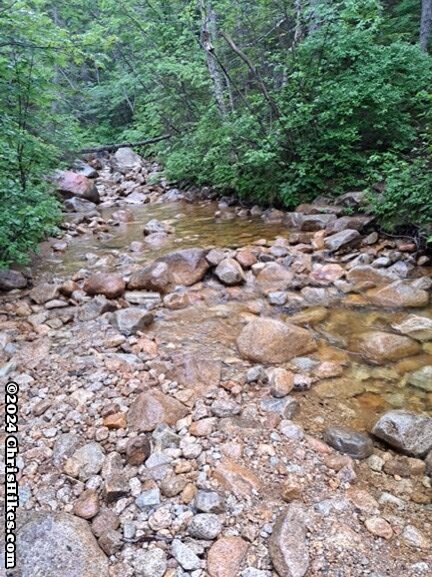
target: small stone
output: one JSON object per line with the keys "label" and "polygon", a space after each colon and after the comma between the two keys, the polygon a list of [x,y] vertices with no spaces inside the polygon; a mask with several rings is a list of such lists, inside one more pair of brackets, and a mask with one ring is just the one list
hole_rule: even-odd
{"label": "small stone", "polygon": [[113,555],[118,552],[122,548],[123,544],[122,538],[120,533],[112,529],[107,529],[101,536],[98,541],[101,548],[108,556]]}
{"label": "small stone", "polygon": [[212,414],[219,418],[223,418],[233,416],[239,414],[241,410],[241,406],[235,402],[229,399],[225,400],[217,400],[212,403],[211,408]]}
{"label": "small stone", "polygon": [[180,494],[184,489],[188,481],[184,477],[178,476],[173,476],[167,478],[163,480],[160,486],[161,491],[163,495],[169,498],[172,498]]}
{"label": "small stone", "polygon": [[65,472],[71,476],[86,481],[92,476],[98,474],[102,468],[105,456],[99,444],[97,443],[89,443],[75,451],[73,455],[65,462]]}
{"label": "small stone", "polygon": [[104,509],[93,519],[92,524],[92,530],[95,535],[99,537],[106,531],[110,529],[115,530],[119,528],[120,522],[118,517],[115,513],[108,509]]}
{"label": "small stone", "polygon": [[370,469],[376,472],[381,472],[383,468],[385,462],[382,458],[377,455],[371,455],[367,460],[368,466],[369,464]]}
{"label": "small stone", "polygon": [[198,539],[207,540],[214,540],[221,532],[222,526],[218,516],[214,514],[201,514],[194,516],[188,527],[188,531],[191,536]]}
{"label": "small stone", "polygon": [[153,507],[160,504],[160,492],[159,488],[154,488],[145,491],[139,495],[139,497],[135,500],[136,504],[140,509],[144,509]]}
{"label": "small stone", "polygon": [[425,537],[417,528],[411,525],[407,525],[404,529],[402,533],[402,538],[408,545],[412,547],[417,548],[428,550],[431,545],[430,540]]}
{"label": "small stone", "polygon": [[246,376],[246,380],[248,383],[259,382],[265,382],[267,379],[267,374],[265,370],[262,365],[257,365],[252,367],[247,371]]}
{"label": "small stone", "polygon": [[195,497],[195,506],[197,510],[206,513],[223,513],[225,509],[224,501],[222,496],[218,492],[199,490]]}
{"label": "small stone", "polygon": [[181,566],[181,567],[187,571],[191,571],[196,570],[201,568],[201,562],[197,555],[193,551],[192,549],[177,539],[175,539],[172,544],[171,551],[174,557]]}
{"label": "small stone", "polygon": [[215,270],[215,274],[222,283],[229,286],[237,285],[243,283],[245,279],[244,273],[242,268],[238,261],[231,258],[226,258],[220,262]]}
{"label": "small stone", "polygon": [[163,577],[167,569],[167,555],[163,550],[157,547],[155,547],[144,551],[142,550],[134,553],[133,564],[135,571],[136,577]]}
{"label": "small stone", "polygon": [[304,507],[297,503],[292,503],[282,515],[277,520],[273,528],[273,531],[269,541],[269,550],[271,559],[276,570],[280,577],[304,577],[308,570],[309,566],[309,554],[306,539],[306,515]]}
{"label": "small stone", "polygon": [[364,459],[370,456],[373,451],[373,444],[371,439],[366,435],[357,431],[343,427],[329,427],[324,433],[324,438],[325,442],[340,452],[346,454],[355,459]]}
{"label": "small stone", "polygon": [[128,442],[126,446],[126,453],[127,461],[130,465],[134,466],[138,466],[145,462],[149,457],[151,453],[151,447],[149,439],[144,435],[139,435],[139,436],[131,438]]}
{"label": "small stone", "polygon": [[375,536],[383,538],[387,540],[391,539],[393,535],[393,531],[391,526],[386,520],[381,517],[373,517],[366,519],[365,524],[368,531]]}
{"label": "small stone", "polygon": [[98,514],[99,510],[99,500],[98,495],[96,491],[91,489],[87,489],[82,493],[78,499],[74,504],[73,509],[73,513],[77,516],[87,520],[94,518]]}
{"label": "small stone", "polygon": [[116,413],[111,415],[104,417],[103,421],[103,425],[109,429],[117,430],[118,429],[122,429],[126,427],[126,418],[124,413]]}
{"label": "small stone", "polygon": [[293,390],[294,386],[294,375],[289,371],[285,369],[281,368],[275,368],[270,371],[269,377],[270,391],[273,396],[277,398],[282,398],[287,396]]}
{"label": "small stone", "polygon": [[249,547],[248,543],[239,537],[222,537],[213,544],[208,553],[207,560],[207,569],[210,577],[237,577],[243,560],[246,556]]}
{"label": "small stone", "polygon": [[302,495],[302,486],[300,482],[293,477],[288,479],[284,483],[282,487],[281,496],[284,501],[289,503],[293,501],[301,499]]}

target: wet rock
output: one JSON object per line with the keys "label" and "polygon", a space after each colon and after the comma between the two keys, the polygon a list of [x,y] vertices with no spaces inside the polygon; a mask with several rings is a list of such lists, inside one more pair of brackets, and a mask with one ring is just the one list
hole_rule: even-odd
{"label": "wet rock", "polygon": [[98,474],[102,468],[105,457],[103,450],[98,443],[92,442],[93,443],[88,443],[75,451],[71,457],[65,462],[65,472],[71,476],[86,481],[92,476]]}
{"label": "wet rock", "polygon": [[397,361],[403,358],[415,355],[421,352],[421,345],[409,337],[378,331],[371,331],[363,333],[354,339],[350,345],[350,350],[360,354],[365,361],[374,364],[382,365],[388,362]]}
{"label": "wet rock", "polygon": [[290,286],[294,278],[294,273],[277,263],[269,263],[257,274],[256,281],[260,289],[265,293],[275,292],[287,290]]}
{"label": "wet rock", "polygon": [[99,511],[99,499],[98,495],[96,491],[92,489],[88,489],[83,492],[75,503],[74,502],[73,511],[75,515],[84,519],[89,520],[96,516]]}
{"label": "wet rock", "polygon": [[432,366],[424,366],[416,371],[410,375],[408,379],[408,383],[414,386],[427,392],[432,392]]}
{"label": "wet rock", "polygon": [[213,540],[221,534],[222,526],[218,516],[214,514],[199,514],[194,516],[188,527],[188,533],[194,538],[202,540]]}
{"label": "wet rock", "polygon": [[339,250],[341,248],[349,246],[358,241],[361,237],[360,233],[356,230],[352,229],[348,229],[330,236],[325,239],[324,244],[326,249],[332,252]]}
{"label": "wet rock", "polygon": [[303,577],[309,569],[309,555],[306,540],[306,513],[303,506],[297,503],[292,503],[284,513],[279,517],[274,526],[272,534],[269,541],[269,551],[272,562],[276,570],[280,577]]}
{"label": "wet rock", "polygon": [[21,289],[27,287],[27,280],[21,272],[9,269],[0,270],[0,291],[10,291],[16,289]]}
{"label": "wet rock", "polygon": [[345,269],[337,264],[327,264],[323,265],[315,265],[311,273],[310,274],[310,278],[316,283],[326,285],[332,283],[341,278],[345,275]]}
{"label": "wet rock", "polygon": [[412,284],[405,281],[398,281],[384,287],[371,290],[366,293],[366,298],[371,304],[388,308],[420,308],[428,305],[429,301],[429,293],[425,290],[414,287]]}
{"label": "wet rock", "polygon": [[245,358],[253,362],[264,363],[283,363],[295,357],[315,351],[317,347],[316,343],[307,330],[290,324],[268,318],[260,318],[250,322],[243,330],[237,340],[237,344],[240,354]]}
{"label": "wet rock", "polygon": [[118,210],[112,213],[111,217],[115,222],[122,223],[126,223],[133,222],[134,220],[134,215],[132,211],[128,209],[121,209],[123,210]]}
{"label": "wet rock", "polygon": [[149,265],[133,273],[129,282],[128,288],[134,290],[139,289],[154,290],[163,293],[168,293],[178,285],[190,286],[202,280],[210,265],[205,257],[206,253],[203,249],[192,248],[172,252],[158,259]]}
{"label": "wet rock", "polygon": [[157,390],[143,393],[133,402],[128,414],[128,425],[133,429],[144,432],[152,432],[160,423],[165,423],[169,425],[175,425],[177,421],[185,417],[189,412],[187,407],[175,399]]}
{"label": "wet rock", "polygon": [[113,160],[114,168],[122,174],[126,174],[131,171],[140,169],[142,165],[142,160],[140,156],[134,152],[130,147],[124,147],[117,150],[113,156]]}
{"label": "wet rock", "polygon": [[64,198],[77,197],[84,199],[96,204],[100,203],[100,198],[98,190],[94,182],[83,175],[72,171],[57,171],[54,176],[54,180],[57,190]]}
{"label": "wet rock", "polygon": [[171,551],[174,557],[183,569],[187,571],[193,571],[201,568],[201,562],[199,558],[194,552],[191,547],[187,546],[179,540],[175,539],[172,544]]}
{"label": "wet rock", "polygon": [[381,286],[390,283],[397,278],[392,274],[386,271],[382,271],[368,265],[359,265],[351,268],[347,274],[347,280],[353,284],[356,288],[371,288],[377,286]]}
{"label": "wet rock", "polygon": [[172,228],[169,224],[160,221],[156,219],[151,219],[144,227],[143,232],[146,236],[154,234],[161,234],[159,233],[167,234],[173,232]]}
{"label": "wet rock", "polygon": [[130,308],[118,310],[113,315],[111,321],[112,325],[123,335],[128,336],[135,334],[139,331],[143,331],[154,321],[154,316],[151,312],[137,308],[130,307]]}
{"label": "wet rock", "polygon": [[96,273],[89,277],[84,284],[84,291],[91,296],[99,295],[103,295],[110,299],[116,299],[122,296],[125,292],[126,284],[120,275],[109,273]]}
{"label": "wet rock", "polygon": [[257,258],[255,254],[252,250],[246,248],[244,249],[240,249],[236,254],[236,259],[240,264],[243,269],[249,269],[257,262]]}
{"label": "wet rock", "polygon": [[225,509],[223,497],[219,493],[212,491],[199,490],[196,495],[194,503],[197,510],[206,513],[223,513]]}
{"label": "wet rock", "polygon": [[427,454],[432,448],[432,417],[426,416],[403,410],[394,410],[386,413],[380,418],[372,429],[372,433],[380,439],[386,442],[391,446],[409,455],[417,457],[421,457]]}
{"label": "wet rock", "polygon": [[343,427],[328,427],[324,433],[324,439],[326,443],[334,448],[338,451],[351,457],[357,459],[364,459],[370,456],[373,451],[373,444],[371,439],[367,435],[351,429]]}
{"label": "wet rock", "polygon": [[232,258],[226,258],[219,263],[214,272],[217,278],[224,284],[228,286],[232,286],[240,284],[244,282],[245,278],[244,273],[242,268],[238,262]]}
{"label": "wet rock", "polygon": [[167,555],[163,550],[157,547],[154,547],[147,550],[142,550],[135,552],[133,561],[136,577],[164,577],[167,567]]}
{"label": "wet rock", "polygon": [[151,453],[151,445],[149,440],[147,436],[143,435],[139,435],[139,436],[131,438],[128,442],[126,446],[126,455],[128,463],[133,466],[139,466],[147,460]]}
{"label": "wet rock", "polygon": [[246,556],[249,547],[248,543],[239,537],[222,537],[212,545],[208,553],[207,560],[207,569],[210,577],[237,577],[239,573],[243,561]]}
{"label": "wet rock", "polygon": [[401,322],[391,325],[395,330],[403,334],[420,341],[428,341],[432,340],[432,318],[416,315],[410,315]]}
{"label": "wet rock", "polygon": [[17,537],[17,563],[20,577],[34,577],[38,575],[45,577],[108,577],[108,560],[99,547],[86,521],[70,514],[37,511],[39,512],[23,512],[19,515]]}

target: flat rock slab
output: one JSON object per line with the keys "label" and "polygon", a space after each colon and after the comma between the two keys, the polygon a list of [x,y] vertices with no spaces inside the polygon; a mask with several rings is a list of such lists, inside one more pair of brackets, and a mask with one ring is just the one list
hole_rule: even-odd
{"label": "flat rock slab", "polygon": [[425,456],[432,448],[432,417],[403,410],[394,410],[386,413],[382,416],[375,425],[372,432],[378,438],[386,442],[393,447],[409,455],[417,457]]}
{"label": "flat rock slab", "polygon": [[17,567],[13,577],[108,577],[108,559],[99,547],[86,521],[75,516],[63,513],[40,512],[20,513],[18,520],[17,543]]}
{"label": "flat rock slab", "polygon": [[277,520],[273,528],[273,531],[269,541],[269,550],[272,562],[276,570],[280,577],[304,577],[309,568],[309,555],[306,540],[306,512],[303,506],[297,503],[292,503],[282,515]]}

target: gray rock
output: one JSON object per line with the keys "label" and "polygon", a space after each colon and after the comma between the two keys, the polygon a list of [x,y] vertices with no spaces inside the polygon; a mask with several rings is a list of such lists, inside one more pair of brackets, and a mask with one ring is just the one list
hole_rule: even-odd
{"label": "gray rock", "polygon": [[0,270],[0,290],[4,291],[8,291],[16,289],[21,289],[27,287],[27,280],[21,272],[8,269]]}
{"label": "gray rock", "polygon": [[150,311],[135,308],[128,308],[114,312],[111,322],[114,327],[122,334],[126,336],[129,336],[144,330],[153,322],[154,316]]}
{"label": "gray rock", "polygon": [[80,214],[84,214],[90,218],[95,216],[99,216],[95,203],[90,201],[83,198],[73,197],[68,199],[64,200],[64,205],[67,210],[71,212],[75,212]]}
{"label": "gray rock", "polygon": [[392,327],[399,332],[420,341],[427,341],[432,340],[432,318],[416,315],[410,315],[398,324],[393,324]]}
{"label": "gray rock", "polygon": [[64,460],[72,456],[82,442],[81,438],[77,435],[72,433],[65,433],[60,436],[56,441],[53,448],[52,459],[53,464],[57,467],[61,465]]}
{"label": "gray rock", "polygon": [[167,568],[167,555],[162,549],[155,547],[144,551],[139,551],[134,554],[133,566],[134,566],[136,577],[163,577]]}
{"label": "gray rock", "polygon": [[70,458],[65,462],[65,472],[71,476],[79,479],[83,481],[87,481],[91,477],[98,474],[101,470],[104,462],[105,456],[101,446],[97,443],[91,442],[76,450]]}
{"label": "gray rock", "polygon": [[410,375],[408,379],[408,383],[427,392],[432,392],[432,366],[428,365],[430,366],[425,366],[419,369]]}
{"label": "gray rock", "polygon": [[154,488],[145,491],[138,496],[135,502],[137,506],[141,509],[150,508],[155,506],[160,503],[160,492],[159,488]]}
{"label": "gray rock", "polygon": [[75,516],[63,513],[41,512],[20,512],[18,519],[17,542],[17,577],[108,577],[108,560],[98,545],[86,521]]}
{"label": "gray rock", "polygon": [[257,382],[259,381],[263,381],[263,382],[267,381],[267,374],[263,366],[261,365],[255,365],[248,370],[246,374],[246,381],[249,383]]}
{"label": "gray rock", "polygon": [[426,474],[432,477],[432,452],[431,450],[425,460],[426,470]]}
{"label": "gray rock", "polygon": [[261,408],[266,412],[272,412],[276,413],[280,415],[286,419],[291,419],[299,409],[299,402],[295,398],[290,396],[287,396],[283,398],[266,398],[261,401]]}
{"label": "gray rock", "polygon": [[241,284],[245,279],[243,270],[241,266],[235,259],[231,258],[226,258],[220,262],[215,270],[215,274],[220,281],[224,284],[230,286]]}
{"label": "gray rock", "polygon": [[94,298],[80,307],[77,313],[77,319],[83,322],[87,322],[96,319],[107,312],[110,312],[116,310],[116,306],[115,303],[109,300],[103,295],[99,295]]}
{"label": "gray rock", "polygon": [[356,241],[360,239],[361,235],[357,230],[352,229],[348,229],[330,236],[325,239],[324,243],[326,249],[332,252],[336,251],[343,247],[350,245]]}
{"label": "gray rock", "polygon": [[195,506],[197,510],[206,513],[220,513],[224,512],[225,508],[223,497],[219,493],[211,491],[199,490],[195,497]]}
{"label": "gray rock", "polygon": [[201,562],[197,555],[193,551],[192,549],[177,539],[175,539],[172,544],[172,553],[174,557],[181,566],[181,567],[187,571],[191,571],[196,570],[201,568]]}
{"label": "gray rock", "polygon": [[204,540],[214,540],[221,532],[222,526],[218,516],[214,514],[197,514],[192,520],[188,527],[189,534],[193,537]]}
{"label": "gray rock", "polygon": [[223,418],[239,414],[241,410],[241,406],[235,402],[229,399],[225,400],[221,399],[222,400],[217,400],[212,403],[211,408],[212,414],[219,418]]}
{"label": "gray rock", "polygon": [[113,162],[115,169],[124,174],[132,170],[138,170],[142,165],[142,160],[140,156],[134,152],[131,148],[127,147],[123,147],[116,151],[113,158]]}
{"label": "gray rock", "polygon": [[269,550],[271,559],[274,566],[280,577],[304,577],[309,567],[309,555],[306,540],[306,513],[304,507],[297,503],[292,503],[283,514],[279,517],[274,526],[272,534],[269,540]]}
{"label": "gray rock", "polygon": [[432,418],[428,416],[415,413],[403,410],[394,410],[386,413],[380,418],[373,428],[372,433],[380,439],[386,442],[393,447],[409,455],[417,457],[421,457],[427,454],[432,448]]}
{"label": "gray rock", "polygon": [[324,433],[324,439],[326,443],[340,452],[356,459],[364,459],[370,456],[373,451],[373,444],[371,439],[367,435],[351,429],[343,427],[328,427]]}

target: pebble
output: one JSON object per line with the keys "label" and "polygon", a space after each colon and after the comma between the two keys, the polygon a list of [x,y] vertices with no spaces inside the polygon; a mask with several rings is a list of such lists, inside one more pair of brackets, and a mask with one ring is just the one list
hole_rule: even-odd
{"label": "pebble", "polygon": [[194,516],[188,528],[188,531],[191,536],[198,539],[209,540],[215,539],[222,531],[222,526],[218,516],[214,514],[201,514]]}
{"label": "pebble", "polygon": [[187,571],[191,571],[196,570],[201,568],[201,562],[199,558],[193,551],[190,546],[185,545],[181,540],[175,539],[172,544],[171,552],[181,567]]}

